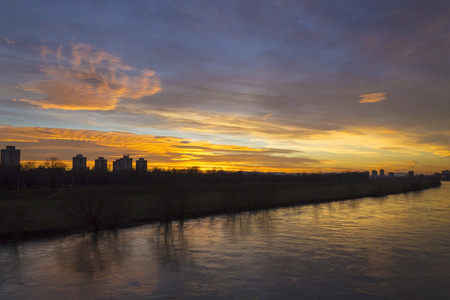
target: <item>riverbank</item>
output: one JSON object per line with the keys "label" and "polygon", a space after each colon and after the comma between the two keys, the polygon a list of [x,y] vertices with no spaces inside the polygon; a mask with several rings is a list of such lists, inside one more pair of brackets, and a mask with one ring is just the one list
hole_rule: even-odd
{"label": "riverbank", "polygon": [[228,185],[164,185],[134,188],[85,188],[54,190],[44,190],[0,191],[0,242],[4,243],[23,240],[69,234],[86,231],[93,231],[133,226],[147,223],[200,217],[209,215],[233,213],[244,211],[333,201],[385,195],[421,190],[440,185],[440,181],[425,179],[394,179],[384,180],[283,183],[232,184]]}

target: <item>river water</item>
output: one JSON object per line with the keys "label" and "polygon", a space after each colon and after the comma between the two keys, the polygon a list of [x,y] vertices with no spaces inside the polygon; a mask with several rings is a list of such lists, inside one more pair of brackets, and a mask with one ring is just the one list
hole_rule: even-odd
{"label": "river water", "polygon": [[445,181],[441,187],[423,191],[377,198],[369,198],[204,218],[166,225],[153,224],[111,232],[72,235],[67,237],[0,246],[0,299],[193,299],[419,299],[450,299],[450,183]]}

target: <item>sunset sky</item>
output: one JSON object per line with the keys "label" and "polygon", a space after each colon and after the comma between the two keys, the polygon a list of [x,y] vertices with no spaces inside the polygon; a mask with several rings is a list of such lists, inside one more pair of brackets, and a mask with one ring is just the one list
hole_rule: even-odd
{"label": "sunset sky", "polygon": [[43,1],[2,0],[0,4],[0,148],[13,144],[21,150],[21,162],[34,161],[39,163],[54,155],[71,166],[71,157],[82,153],[91,165],[96,157],[104,156],[110,163],[127,152],[132,158],[145,157],[150,167],[181,167],[194,166],[229,170],[295,172],[363,171],[384,168],[386,172],[414,172],[429,174],[450,168],[450,0],[356,1],[231,1]]}

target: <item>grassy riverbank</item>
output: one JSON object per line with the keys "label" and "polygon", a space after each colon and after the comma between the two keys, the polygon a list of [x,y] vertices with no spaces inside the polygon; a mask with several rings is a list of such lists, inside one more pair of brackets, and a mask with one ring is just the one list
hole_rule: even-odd
{"label": "grassy riverbank", "polygon": [[5,242],[85,231],[124,227],[150,222],[199,217],[206,215],[232,213],[242,211],[359,198],[370,196],[378,196],[424,189],[439,185],[440,181],[432,181],[428,179],[394,179],[386,180],[351,181],[300,183],[271,183],[216,185],[165,185],[137,188],[87,188],[52,190],[38,190],[0,191],[0,242]]}

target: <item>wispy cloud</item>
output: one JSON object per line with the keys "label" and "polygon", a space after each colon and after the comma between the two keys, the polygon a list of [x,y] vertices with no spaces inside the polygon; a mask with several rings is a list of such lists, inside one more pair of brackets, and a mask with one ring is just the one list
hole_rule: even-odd
{"label": "wispy cloud", "polygon": [[360,96],[362,99],[358,102],[361,103],[373,103],[382,101],[386,100],[386,93],[373,93],[369,94],[365,94]]}
{"label": "wispy cloud", "polygon": [[[192,140],[166,136],[140,135],[127,132],[106,132],[91,130],[82,130],[55,128],[31,127],[18,127],[4,125],[0,127],[0,141],[17,142],[22,143],[22,156],[29,156],[28,160],[33,160],[33,152],[36,148],[45,149],[50,153],[54,153],[53,148],[58,147],[59,153],[64,155],[62,159],[68,161],[76,153],[94,152],[107,157],[104,153],[110,154],[110,158],[115,158],[126,152],[134,156],[143,156],[149,159],[151,165],[165,167],[178,167],[197,166],[205,168],[219,168],[233,170],[245,170],[278,171],[282,170],[294,172],[319,164],[318,160],[305,157],[301,151],[267,148],[261,148],[232,145],[214,144],[208,141]],[[116,154],[111,157],[111,152]],[[90,161],[95,158],[89,157]]]}
{"label": "wispy cloud", "polygon": [[[72,44],[70,53],[67,58],[60,47],[54,51],[44,44],[40,49],[40,53],[46,62],[40,69],[49,79],[34,81],[22,85],[23,89],[41,95],[36,99],[20,99],[46,109],[52,108],[70,110],[113,110],[121,99],[129,99],[136,100],[146,96],[152,95],[161,91],[160,82],[154,71],[143,69],[139,72],[135,69],[123,63],[120,58],[86,44]],[[56,62],[52,64],[47,59],[48,55],[52,59],[57,58]]]}
{"label": "wispy cloud", "polygon": [[[15,41],[6,37],[5,36],[4,41],[8,44],[15,44]],[[2,40],[0,37],[0,42],[2,42]]]}

